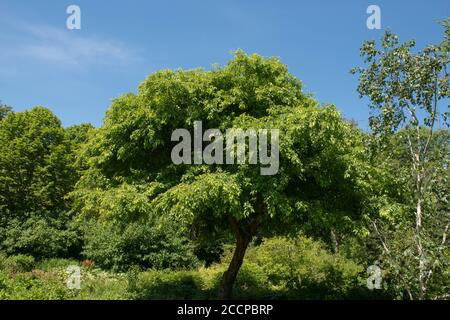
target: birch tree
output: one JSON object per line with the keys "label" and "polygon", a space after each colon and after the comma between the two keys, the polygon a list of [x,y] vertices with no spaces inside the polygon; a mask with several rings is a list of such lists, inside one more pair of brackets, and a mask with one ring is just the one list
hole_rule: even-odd
{"label": "birch tree", "polygon": [[[397,134],[399,144],[404,143],[407,158],[400,164],[409,177],[404,181],[408,195],[408,208],[405,214],[413,218],[414,223],[410,230],[413,235],[417,265],[415,279],[417,286],[417,295],[409,291],[410,298],[416,297],[420,299],[426,298],[430,279],[436,266],[442,257],[440,254],[447,244],[450,219],[448,203],[448,168],[448,135],[440,134],[446,139],[436,139],[435,130],[448,130],[449,122],[449,78],[447,70],[449,59],[449,19],[442,22],[445,30],[444,40],[439,44],[426,46],[423,50],[415,52],[415,40],[400,44],[398,36],[387,30],[379,46],[373,41],[366,41],[359,50],[366,66],[353,69],[352,73],[359,74],[359,84],[357,89],[361,97],[367,97],[370,103],[371,113],[369,122],[374,138],[383,149],[384,154],[389,153],[388,147],[392,145],[392,135]],[[384,235],[379,235],[385,253],[389,255],[390,249]],[[434,160],[436,149],[441,151],[441,162],[437,166]],[[436,221],[440,221],[440,232],[435,230]],[[444,193],[436,190],[437,185],[444,187]],[[377,225],[373,224],[373,231],[379,233]],[[436,238],[436,231],[441,236]],[[439,175],[443,170],[444,176]]]}

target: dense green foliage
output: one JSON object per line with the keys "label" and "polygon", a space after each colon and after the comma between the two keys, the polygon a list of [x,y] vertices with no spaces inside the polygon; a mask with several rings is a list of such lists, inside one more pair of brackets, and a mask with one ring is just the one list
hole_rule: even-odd
{"label": "dense green foliage", "polygon": [[70,142],[59,120],[49,110],[42,107],[36,107],[29,111],[8,114],[1,122],[0,131],[0,210],[2,210],[2,218],[9,217],[25,219],[37,211],[63,210],[68,208],[65,196],[76,180],[72,167],[73,161],[73,155]]}
{"label": "dense green foliage", "polygon": [[[231,257],[232,251],[227,249],[221,263],[189,270],[153,269],[142,271],[133,267],[126,273],[109,273],[90,267],[82,267],[83,285],[80,290],[71,290],[64,286],[65,275],[65,267],[77,262],[68,260],[48,260],[37,264],[30,256],[0,256],[0,278],[1,298],[17,299],[214,299],[223,273]],[[295,239],[277,238],[265,241],[260,245],[250,247],[247,258],[236,280],[235,298],[242,299],[297,299],[387,298],[365,288],[364,268],[339,254],[332,254],[325,249],[324,245],[304,237],[296,237]]]}
{"label": "dense green foliage", "polygon": [[0,132],[0,248],[10,254],[15,254],[19,253],[30,254],[37,258],[45,258],[57,256],[67,256],[77,257],[81,249],[81,235],[72,215],[68,213],[69,204],[66,198],[67,193],[73,188],[77,178],[76,170],[74,164],[74,151],[75,142],[70,139],[60,122],[47,108],[37,107],[29,111],[15,113],[11,112],[1,121]]}
{"label": "dense green foliage", "polygon": [[29,254],[39,259],[57,257],[79,257],[82,247],[83,237],[81,229],[78,223],[66,212],[61,212],[57,211],[53,216],[47,212],[34,212],[32,216],[26,220],[14,219],[10,220],[3,228],[3,240],[1,244],[2,249],[9,254]]}
{"label": "dense green foliage", "polygon": [[[248,56],[239,50],[225,68],[216,68],[210,71],[198,70],[165,70],[154,73],[141,83],[137,94],[127,94],[115,100],[108,112],[104,123],[87,147],[84,156],[88,158],[88,165],[72,194],[75,209],[85,216],[94,216],[114,221],[132,221],[146,219],[162,225],[176,223],[179,228],[200,241],[205,238],[214,240],[227,239],[231,233],[236,238],[236,255],[224,277],[223,296],[229,296],[246,248],[253,237],[297,232],[303,227],[318,230],[313,226],[331,227],[348,226],[353,218],[358,218],[363,191],[361,163],[363,156],[362,134],[351,125],[343,121],[334,106],[320,106],[313,98],[301,92],[301,85],[276,58],[265,59],[257,55]],[[177,128],[192,128],[195,120],[203,120],[203,129],[249,128],[264,129],[276,128],[280,130],[280,159],[279,172],[275,175],[260,175],[260,165],[174,165],[170,157],[172,147],[171,134]]]}
{"label": "dense green foliage", "polygon": [[[23,112],[17,112],[0,103],[0,299],[209,299],[234,297],[240,299],[417,299],[447,298],[450,291],[449,209],[450,145],[447,113],[437,106],[449,99],[448,76],[449,21],[445,21],[446,35],[441,43],[413,53],[414,41],[402,44],[394,34],[387,32],[378,47],[375,41],[366,42],[360,50],[367,66],[352,70],[360,75],[358,92],[369,99],[372,112],[369,134],[343,119],[335,106],[321,104],[302,90],[302,85],[277,58],[267,58],[238,51],[227,65],[206,70],[161,70],[150,75],[140,84],[136,93],[128,93],[114,99],[100,128],[85,124],[64,128],[52,111],[38,106]],[[262,164],[173,164],[170,151],[177,144],[170,137],[175,129],[184,128],[193,134],[195,121],[202,121],[203,130],[218,128],[226,137],[228,128],[279,130],[279,140],[269,140],[272,153],[279,141],[279,163],[276,175],[261,175]],[[81,267],[81,289],[68,289],[67,266]],[[381,267],[381,286],[375,290],[368,289],[368,267]]]}
{"label": "dense green foliage", "polygon": [[95,261],[96,266],[117,271],[126,271],[132,267],[138,267],[142,269],[147,269],[151,268],[160,269],[178,269],[193,268],[197,266],[199,262],[193,251],[194,251],[192,243],[174,230],[156,228],[154,225],[148,224],[132,223],[123,228],[112,225],[107,225],[93,222],[85,226],[85,239],[84,256],[91,260]]}

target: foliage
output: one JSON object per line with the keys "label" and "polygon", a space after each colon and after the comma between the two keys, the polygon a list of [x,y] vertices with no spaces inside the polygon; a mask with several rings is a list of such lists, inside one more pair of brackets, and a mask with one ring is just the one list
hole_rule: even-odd
{"label": "foliage", "polygon": [[73,125],[66,128],[65,127],[66,135],[67,133],[69,139],[75,146],[79,147],[86,143],[88,140],[90,136],[95,130],[93,126],[91,124],[87,123],[82,123],[84,124],[77,125]]}
{"label": "foliage", "polygon": [[[126,274],[106,271],[90,267],[81,267],[81,290],[71,290],[64,286],[67,276],[65,270],[68,265],[78,265],[77,261],[62,259],[51,259],[32,264],[20,269],[5,268],[4,257],[0,259],[0,297],[7,299],[168,299],[215,299],[217,290],[220,285],[222,275],[232,257],[232,246],[227,246],[221,262],[213,264],[207,268],[203,267],[187,270],[161,269],[163,270],[150,269],[143,272],[139,266],[130,267]],[[234,298],[239,299],[335,299],[351,298],[355,299],[386,298],[385,294],[370,291],[365,288],[364,268],[341,255],[328,251],[323,243],[301,236],[293,238],[278,237],[264,240],[260,245],[251,245],[248,255],[237,277]],[[33,261],[30,257],[20,256],[6,259],[12,261]],[[24,291],[29,287],[29,292]]]}
{"label": "foliage", "polygon": [[0,299],[19,300],[54,300],[67,299],[71,297],[71,293],[64,285],[57,276],[50,274],[40,274],[36,272],[32,273],[22,274],[12,277],[3,273],[0,273]]}
{"label": "foliage", "polygon": [[73,215],[68,213],[69,205],[66,195],[73,187],[77,178],[77,169],[74,164],[74,150],[85,140],[90,127],[86,125],[65,130],[56,116],[44,107],[36,107],[28,111],[9,113],[0,123],[0,249],[4,250],[9,254],[29,254],[38,259],[53,257],[78,257],[80,253],[82,244],[82,236],[79,226],[74,220]]}
{"label": "foliage", "polygon": [[173,229],[164,229],[158,228],[149,223],[144,224],[136,223],[132,223],[124,227],[114,225],[95,222],[91,222],[85,228],[86,239],[83,253],[89,259],[93,260],[96,266],[107,269],[111,269],[115,271],[125,271],[133,266],[137,266],[143,269],[153,268],[158,269],[164,269],[169,268],[174,269],[191,268],[195,267],[199,263],[193,252],[193,247],[188,240]]}
{"label": "foliage", "polygon": [[[416,276],[419,271],[419,266],[417,262],[417,240],[415,232],[415,216],[410,214],[416,210],[415,203],[411,201],[414,190],[414,185],[411,181],[411,161],[408,155],[408,142],[401,130],[399,133],[392,136],[385,149],[374,156],[374,172],[372,182],[373,187],[372,196],[368,204],[367,225],[372,232],[371,238],[365,240],[369,243],[378,242],[379,250],[373,247],[372,252],[378,252],[383,268],[388,271],[386,278],[393,293],[399,298],[413,298],[420,291]],[[438,290],[434,282],[442,282],[441,277],[448,265],[447,255],[450,249],[446,243],[446,226],[449,222],[448,217],[449,172],[450,136],[448,130],[437,130],[433,135],[430,145],[429,159],[427,163],[428,171],[427,177],[430,181],[429,189],[424,192],[422,207],[427,214],[422,222],[422,228],[426,231],[421,238],[423,247],[432,264],[433,270],[430,274],[427,284],[431,287],[428,291],[430,297],[442,296],[446,291]],[[421,129],[421,133],[426,133],[426,129]]]}
{"label": "foliage", "polygon": [[[12,273],[10,269],[0,269],[0,299],[21,300],[67,300],[71,299],[82,300],[87,299],[91,300],[128,299],[129,295],[127,291],[127,281],[123,275],[111,274],[105,272],[97,269],[88,269],[82,268],[81,273],[81,284],[80,289],[69,289],[66,285],[67,276],[66,267],[75,263],[71,260],[53,259],[54,260],[42,262],[37,265],[38,268],[25,272],[16,272]],[[40,270],[40,266],[45,267]]]}
{"label": "foliage", "polygon": [[323,243],[301,236],[293,238],[284,238],[278,237],[265,240],[262,245],[254,248],[249,252],[248,261],[257,265],[265,276],[270,287],[291,297],[300,297],[305,299],[356,298],[364,294],[368,297],[370,292],[365,287],[365,271],[363,267],[339,254],[333,254],[328,251]]}
{"label": "foliage", "polygon": [[[442,21],[445,31],[443,41],[417,52],[414,41],[400,43],[396,35],[387,30],[379,45],[374,41],[366,41],[360,50],[366,66],[351,71],[359,75],[358,94],[369,99],[371,135],[365,134],[353,124],[344,120],[334,105],[321,105],[309,94],[302,91],[302,84],[279,59],[246,54],[239,50],[225,66],[204,70],[161,70],[149,75],[139,86],[136,93],[127,93],[113,100],[100,129],[84,124],[63,128],[58,118],[48,109],[39,106],[20,113],[0,102],[0,299],[204,299],[229,298],[232,290],[235,299],[427,299],[448,299],[450,290],[449,201],[450,153],[449,112],[441,107],[449,98],[448,56],[450,45],[450,22]],[[276,175],[261,175],[262,164],[175,165],[171,160],[172,132],[181,127],[192,133],[194,121],[201,120],[205,130],[217,127],[223,134],[228,128],[279,129],[279,167]],[[366,268],[373,263],[382,267],[383,290],[371,291],[366,288]],[[66,285],[68,265],[81,266],[81,289],[69,289]]]}
{"label": "foliage", "polygon": [[7,257],[4,253],[0,253],[0,270],[5,270],[12,273],[27,272],[31,271],[35,265],[35,261],[32,256],[22,255],[21,254]]}
{"label": "foliage", "polygon": [[[249,250],[247,257],[237,277],[234,295],[236,299],[258,298],[263,299],[313,299],[378,298],[387,297],[378,293],[369,291],[365,286],[365,271],[363,267],[340,255],[330,253],[321,242],[317,242],[305,237],[298,237],[291,239],[278,237],[265,240],[260,246],[252,246]],[[207,268],[200,268],[196,271],[150,270],[142,273],[129,274],[129,290],[134,298],[141,299],[214,299],[216,290],[220,284],[221,276],[233,254],[230,249],[224,258],[221,264],[214,264]]]}
{"label": "foliage", "polygon": [[0,121],[10,113],[12,112],[12,108],[10,106],[3,104],[0,100]]}
{"label": "foliage", "polygon": [[0,123],[0,205],[1,219],[18,218],[23,221],[37,211],[42,210],[48,210],[67,209],[65,198],[66,193],[71,189],[75,181],[75,176],[71,166],[73,160],[69,142],[60,122],[48,109],[41,107],[35,107],[29,111],[12,113],[8,114]]}
{"label": "foliage", "polygon": [[31,255],[38,259],[42,259],[54,257],[79,257],[83,241],[83,236],[80,224],[73,220],[73,218],[66,212],[57,213],[53,212],[53,216],[49,212],[44,212],[40,214],[35,214],[23,222],[18,218],[10,220],[2,230],[0,248],[10,255],[22,253]]}
{"label": "foliage", "polygon": [[133,298],[138,299],[191,299],[206,298],[201,295],[201,279],[196,271],[184,271],[162,270],[161,271],[153,270],[140,274],[134,281],[130,282],[130,290],[133,294]]}
{"label": "foliage", "polygon": [[387,30],[381,40],[380,49],[374,41],[366,41],[361,48],[361,55],[368,67],[364,68],[353,68],[352,73],[360,73],[358,91],[361,96],[367,96],[370,100],[370,107],[374,113],[370,119],[370,127],[375,133],[380,135],[392,133],[404,126],[410,127],[423,126],[433,127],[436,121],[441,117],[444,123],[448,126],[449,124],[446,111],[441,113],[437,108],[437,103],[448,98],[450,94],[449,79],[446,68],[449,62],[448,51],[448,39],[444,39],[441,44],[428,46],[418,53],[411,52],[416,44],[414,40],[404,43],[399,43],[398,36]]}
{"label": "foliage", "polygon": [[[301,91],[301,84],[277,58],[264,58],[255,54],[251,55],[238,51],[232,61],[222,68],[217,67],[210,71],[196,70],[163,70],[150,75],[140,86],[137,94],[127,94],[115,100],[108,111],[104,124],[90,141],[85,153],[89,166],[77,184],[76,190],[72,194],[74,210],[88,216],[95,216],[114,221],[135,221],[139,219],[155,220],[162,224],[175,220],[183,231],[188,232],[200,241],[204,238],[225,241],[232,233],[237,240],[236,264],[227,272],[221,294],[228,296],[248,244],[254,235],[295,232],[308,223],[329,226],[333,224],[348,226],[360,213],[359,206],[362,194],[360,188],[360,163],[364,153],[360,132],[342,119],[334,106],[320,107],[316,101]],[[260,165],[202,165],[190,166],[173,164],[170,157],[172,147],[171,134],[176,128],[191,128],[195,120],[202,120],[204,129],[217,128],[223,131],[228,128],[276,128],[280,130],[280,168],[278,174],[271,176],[261,176]]]}
{"label": "foliage", "polygon": [[378,47],[374,41],[366,41],[361,48],[361,54],[366,64],[366,68],[356,68],[352,71],[359,74],[358,92],[363,96],[368,97],[373,114],[370,120],[370,126],[374,134],[373,147],[374,185],[368,218],[370,229],[378,239],[388,266],[393,275],[394,281],[410,299],[416,298],[423,299],[430,295],[429,288],[437,272],[446,264],[445,253],[449,249],[447,240],[450,224],[448,195],[450,190],[448,164],[450,155],[448,129],[449,124],[448,111],[441,110],[439,102],[447,103],[450,94],[447,67],[449,61],[449,18],[442,23],[445,29],[444,39],[440,44],[428,46],[421,51],[414,53],[415,42],[399,43],[398,37],[389,31],[385,33]]}

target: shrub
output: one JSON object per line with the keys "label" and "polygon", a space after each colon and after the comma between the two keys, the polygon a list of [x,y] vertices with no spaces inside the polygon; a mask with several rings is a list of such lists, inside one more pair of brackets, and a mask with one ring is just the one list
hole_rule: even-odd
{"label": "shrub", "polygon": [[151,271],[144,272],[133,278],[129,278],[129,291],[132,298],[137,299],[166,299],[170,300],[181,299],[199,299],[206,298],[206,294],[202,290],[203,287],[201,278],[198,272],[194,271],[182,271],[160,270],[149,270]]}
{"label": "shrub", "polygon": [[[98,269],[94,266],[82,267],[81,290],[70,290],[65,287],[67,276],[64,269],[71,264],[80,264],[77,260],[51,259],[33,264],[33,258],[21,255],[12,257],[8,257],[0,252],[0,267],[5,270],[0,276],[0,298],[9,299],[191,299],[215,299],[221,279],[232,253],[232,249],[225,247],[226,253],[222,258],[221,263],[215,263],[207,268],[203,267],[190,270],[152,269],[142,272],[142,265],[130,265],[126,274],[116,274]],[[384,298],[379,292],[371,292],[365,286],[366,275],[363,267],[339,254],[332,253],[320,242],[300,236],[292,239],[278,237],[264,240],[260,245],[250,247],[236,280],[233,296],[236,299],[301,299]],[[125,239],[136,239],[125,232],[121,236],[117,230],[109,245],[115,249],[105,252],[118,252],[124,254],[112,262],[117,263],[137,261],[125,256]],[[104,239],[107,244],[110,230],[106,229]],[[147,249],[147,243],[143,242],[142,250]],[[142,258],[148,253],[143,252]]]}
{"label": "shrub", "polygon": [[34,257],[20,254],[16,255],[7,257],[4,254],[0,259],[0,269],[5,271],[9,273],[14,273],[27,272],[33,269],[35,265]]}
{"label": "shrub", "polygon": [[233,293],[233,297],[237,299],[261,299],[273,295],[273,293],[270,289],[270,285],[267,274],[261,266],[255,263],[251,262],[244,262],[240,270],[235,283],[235,287]]}
{"label": "shrub", "polygon": [[48,259],[40,261],[36,264],[36,269],[45,270],[43,271],[61,270],[65,270],[68,266],[73,265],[79,265],[78,261],[73,259],[55,258],[50,258],[52,259]]}
{"label": "shrub", "polygon": [[115,274],[94,268],[82,268],[81,275],[81,290],[77,290],[76,295],[72,298],[79,300],[120,300],[129,299],[129,294],[127,291],[128,285],[127,280],[124,274]]}
{"label": "shrub", "polygon": [[19,300],[53,300],[66,299],[70,298],[73,294],[64,284],[59,275],[53,273],[49,273],[33,271],[34,272],[21,273],[13,276],[0,272],[0,300],[4,299]]}
{"label": "shrub", "polygon": [[8,255],[21,254],[31,255],[39,260],[47,258],[66,257],[78,257],[80,253],[82,244],[82,234],[79,225],[65,212],[59,214],[55,213],[42,212],[34,214],[24,222],[16,219],[9,221],[4,230],[4,234],[0,246]]}
{"label": "shrub", "polygon": [[84,254],[88,259],[93,260],[96,266],[103,268],[121,272],[126,271],[133,266],[138,266],[142,269],[164,269],[168,268],[175,269],[192,268],[198,266],[198,260],[193,252],[193,246],[187,239],[171,229],[160,229],[150,224],[133,223],[123,228],[112,225],[107,225],[96,222],[92,222],[87,225],[86,232]]}
{"label": "shrub", "polygon": [[[117,274],[113,274],[97,269],[88,268],[90,269],[81,268],[81,278],[80,289],[69,289],[66,284],[69,276],[66,270],[67,266],[78,263],[71,260],[59,259],[51,259],[51,260],[39,262],[35,267],[40,269],[34,269],[30,272],[31,267],[23,268],[19,271],[11,272],[10,268],[0,271],[0,299],[37,299],[41,300],[78,299],[100,300],[111,299],[126,299],[130,296],[127,291],[127,282],[124,275]],[[20,256],[8,257],[7,261],[24,261],[28,260]]]}
{"label": "shrub", "polygon": [[[354,291],[360,292],[364,285],[364,267],[338,254],[330,253],[321,242],[316,241],[300,236],[293,239],[278,237],[265,240],[262,245],[250,248],[247,258],[247,264],[253,263],[260,268],[258,279],[260,287],[267,287],[276,292],[285,294],[290,297],[310,299],[343,298],[352,295]],[[258,276],[257,268],[253,266],[253,277]]]}

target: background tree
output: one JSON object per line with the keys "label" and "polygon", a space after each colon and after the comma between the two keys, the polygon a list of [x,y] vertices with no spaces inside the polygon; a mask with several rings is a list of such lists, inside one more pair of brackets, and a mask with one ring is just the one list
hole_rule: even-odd
{"label": "background tree", "polygon": [[[140,86],[137,94],[127,94],[115,100],[108,112],[104,123],[86,151],[89,156],[89,167],[78,183],[74,193],[75,209],[87,215],[96,215],[114,220],[131,221],[144,217],[162,226],[167,223],[175,223],[193,239],[208,238],[227,242],[233,234],[236,244],[228,270],[224,273],[219,291],[219,298],[229,298],[248,245],[255,236],[295,232],[307,224],[325,226],[341,220],[343,224],[359,214],[359,205],[361,196],[359,184],[360,168],[358,158],[363,152],[358,131],[342,120],[333,106],[320,107],[311,97],[301,92],[301,83],[275,58],[265,59],[255,54],[248,56],[239,50],[232,61],[222,68],[217,67],[210,71],[196,70],[163,70],[150,75]],[[278,174],[271,176],[261,176],[260,165],[174,165],[170,157],[172,148],[171,135],[176,128],[185,128],[191,131],[195,120],[203,121],[203,129],[218,128],[223,132],[228,128],[276,128],[280,130],[280,168]]]}
{"label": "background tree", "polygon": [[[411,297],[415,296],[421,299],[426,297],[429,281],[435,268],[442,260],[442,251],[446,244],[450,220],[448,213],[448,180],[439,175],[448,173],[448,135],[442,134],[436,138],[435,129],[448,127],[448,104],[447,111],[439,109],[439,102],[448,102],[449,92],[449,78],[447,73],[449,41],[449,20],[443,22],[445,29],[444,41],[438,45],[430,45],[416,53],[412,52],[416,42],[400,43],[396,35],[388,31],[384,35],[379,49],[373,40],[365,42],[361,48],[361,55],[365,58],[366,68],[353,68],[352,73],[359,73],[358,91],[362,97],[369,97],[371,110],[370,126],[383,156],[394,160],[397,165],[396,175],[402,179],[403,186],[397,188],[396,192],[402,193],[407,200],[401,208],[397,207],[396,217],[408,220],[413,217],[414,224],[403,230],[403,240],[411,235],[414,240],[415,251],[411,255],[417,257],[416,267],[409,271],[415,273],[415,284],[406,288]],[[384,240],[382,245],[386,254],[390,251]],[[437,156],[436,151],[440,149],[441,153]],[[390,137],[397,131],[395,138]],[[380,211],[381,216],[387,212]],[[436,165],[436,157],[440,159]],[[373,225],[375,233],[377,227]],[[437,233],[436,226],[440,228]]]}
{"label": "background tree", "polygon": [[90,136],[94,134],[93,132],[95,129],[91,124],[87,123],[82,123],[84,124],[77,125],[73,125],[66,128],[65,129],[66,132],[70,141],[75,144],[76,147],[80,147],[87,142],[90,137]]}
{"label": "background tree", "polygon": [[2,120],[0,127],[0,168],[1,172],[0,183],[0,205],[6,210],[17,215],[25,215],[30,212],[42,209],[47,210],[67,208],[64,197],[74,183],[74,173],[70,170],[71,158],[70,144],[60,122],[48,109],[41,107],[35,107],[29,111],[12,113]]}
{"label": "background tree", "polygon": [[12,108],[9,106],[2,103],[0,99],[0,120],[2,120],[8,113],[12,112]]}
{"label": "background tree", "polygon": [[[371,180],[371,196],[368,206],[370,214],[367,215],[367,222],[372,232],[371,236],[365,239],[372,249],[372,261],[379,259],[378,255],[382,254],[381,265],[386,272],[382,279],[387,280],[390,293],[400,298],[412,299],[417,296],[419,291],[417,277],[418,270],[415,234],[415,216],[410,213],[415,210],[411,202],[411,196],[414,192],[414,185],[410,183],[412,166],[408,142],[404,135],[404,131],[392,135],[385,143],[384,148],[374,153]],[[446,238],[446,226],[449,222],[448,215],[449,172],[448,166],[449,160],[449,130],[437,129],[430,143],[429,161],[428,166],[431,170],[428,177],[434,181],[424,195],[425,200],[423,208],[427,215],[422,224],[426,232],[423,237],[428,249],[427,258],[432,260],[432,268],[426,285],[432,289],[427,289],[428,297],[437,297],[446,295],[445,286],[435,285],[442,281],[449,266],[448,254],[450,253]],[[376,250],[375,242],[379,242],[381,250]],[[426,129],[421,129],[423,134],[427,133]]]}
{"label": "background tree", "polygon": [[79,241],[80,235],[68,212],[69,204],[65,197],[68,192],[73,189],[76,179],[76,172],[73,166],[73,147],[65,131],[57,117],[48,109],[41,107],[36,107],[28,111],[9,113],[0,123],[0,227],[2,231],[0,237],[0,247],[10,254],[17,253],[24,253],[31,254],[39,258],[75,254],[80,245]]}

